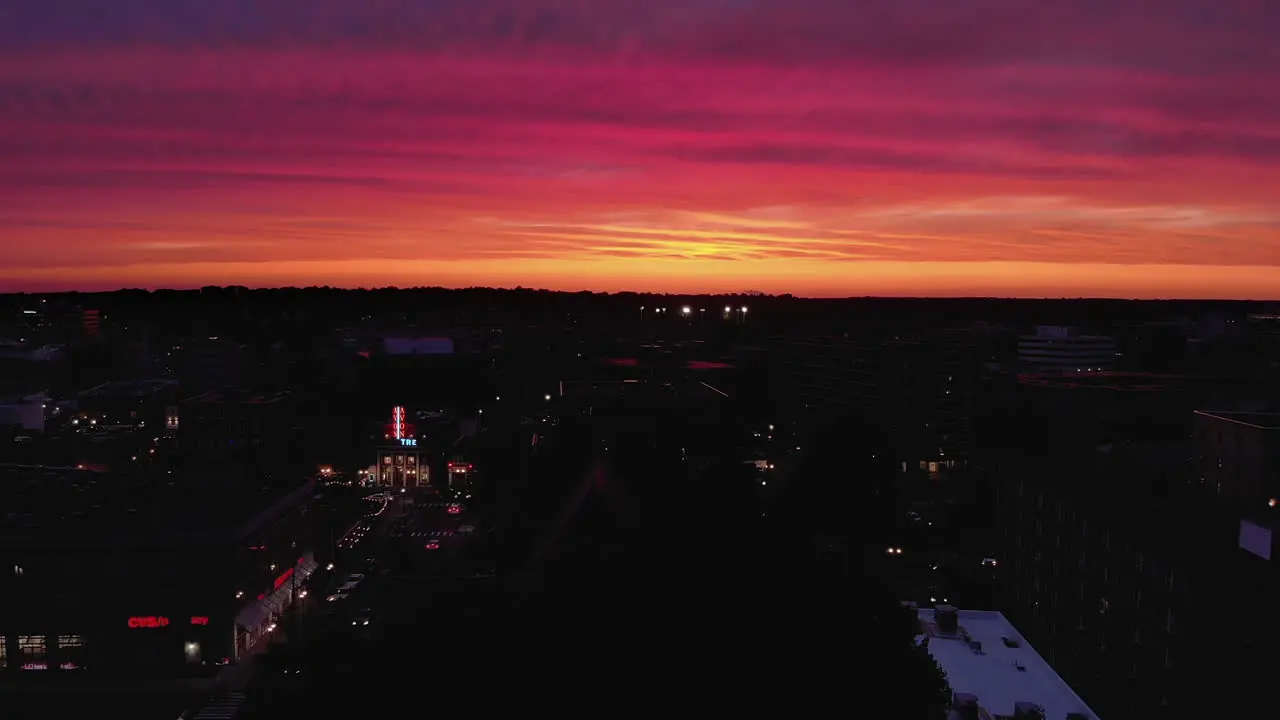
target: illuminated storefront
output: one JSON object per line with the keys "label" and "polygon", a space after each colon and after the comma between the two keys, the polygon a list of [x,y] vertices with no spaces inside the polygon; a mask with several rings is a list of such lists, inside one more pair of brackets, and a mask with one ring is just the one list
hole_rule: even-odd
{"label": "illuminated storefront", "polygon": [[234,631],[233,659],[238,659],[253,648],[255,644],[273,632],[280,617],[298,600],[305,596],[305,591],[300,589],[318,566],[312,555],[299,559],[295,567],[285,569],[273,582],[274,589],[259,596],[256,601],[247,605],[236,617]]}
{"label": "illuminated storefront", "polygon": [[474,472],[474,466],[470,463],[457,461],[448,463],[448,488],[460,494],[469,494],[472,488]]}
{"label": "illuminated storefront", "polygon": [[0,673],[38,673],[64,671],[105,670],[109,672],[163,670],[167,672],[184,667],[200,673],[240,659],[276,630],[276,625],[294,602],[306,596],[305,582],[318,567],[313,556],[307,555],[275,577],[274,587],[242,607],[234,617],[217,610],[226,603],[209,602],[210,609],[194,612],[174,607],[168,612],[157,611],[134,615],[112,615],[110,611],[66,620],[64,631],[41,633],[32,626],[22,634],[0,635]]}
{"label": "illuminated storefront", "polygon": [[285,493],[264,491],[260,506],[256,500],[245,507],[214,507],[225,494],[211,491],[207,497],[190,487],[161,502],[158,509],[171,510],[176,520],[134,536],[116,535],[116,542],[100,542],[96,533],[62,538],[64,544],[49,543],[43,535],[33,535],[29,542],[15,534],[0,544],[0,558],[10,570],[0,583],[0,682],[25,682],[55,675],[141,679],[212,676],[221,665],[234,662],[274,630],[273,625],[306,590],[305,583],[318,565],[311,551],[310,501],[315,492],[313,483]]}

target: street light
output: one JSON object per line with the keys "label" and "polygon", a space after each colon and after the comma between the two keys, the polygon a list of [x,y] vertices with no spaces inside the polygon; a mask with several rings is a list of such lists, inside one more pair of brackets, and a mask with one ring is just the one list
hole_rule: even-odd
{"label": "street light", "polygon": [[544,396],[544,400],[546,401],[550,401],[552,397],[551,394],[545,394]]}

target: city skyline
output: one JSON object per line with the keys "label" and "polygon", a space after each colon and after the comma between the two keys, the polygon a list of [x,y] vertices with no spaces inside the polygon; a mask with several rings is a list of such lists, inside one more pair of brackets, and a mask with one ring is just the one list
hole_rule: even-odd
{"label": "city skyline", "polygon": [[1263,2],[1163,2],[1156,16],[1142,2],[1081,2],[1054,8],[991,0],[957,6],[919,0],[659,3],[480,0],[473,2],[227,2],[72,0],[0,11],[0,291],[239,285],[470,285],[606,291],[793,293],[797,295],[1044,296],[1280,298],[1280,167],[1279,10]]}

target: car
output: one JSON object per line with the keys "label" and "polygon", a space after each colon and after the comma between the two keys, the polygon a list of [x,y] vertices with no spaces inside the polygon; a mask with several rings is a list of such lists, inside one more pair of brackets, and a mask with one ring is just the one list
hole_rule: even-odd
{"label": "car", "polygon": [[327,598],[327,602],[333,603],[338,602],[345,600],[349,597],[347,593],[340,590],[340,591],[332,595]]}
{"label": "car", "polygon": [[338,587],[337,590],[338,593],[348,593],[356,589],[359,584],[352,582],[347,582]]}
{"label": "car", "polygon": [[474,532],[477,528],[473,525],[462,525],[457,528],[457,532],[465,534]]}
{"label": "car", "polygon": [[348,582],[357,584],[365,579],[365,575],[358,573],[352,573],[348,578]]}
{"label": "car", "polygon": [[456,504],[450,504],[446,509],[446,513],[452,515],[457,515],[463,513],[463,506]]}
{"label": "car", "polygon": [[424,549],[429,550],[438,550],[440,547],[439,543],[435,541],[430,541],[424,545]]}

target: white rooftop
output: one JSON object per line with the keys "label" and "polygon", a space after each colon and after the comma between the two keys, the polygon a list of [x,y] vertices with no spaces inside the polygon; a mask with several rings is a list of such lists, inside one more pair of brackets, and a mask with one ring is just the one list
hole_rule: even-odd
{"label": "white rooftop", "polygon": [[[940,632],[935,621],[935,609],[929,608],[918,611],[922,634],[921,641],[927,638],[929,652],[946,673],[952,692],[974,695],[986,717],[1014,716],[1015,703],[1032,703],[1043,708],[1045,720],[1066,720],[1069,713],[1079,713],[1090,720],[1098,720],[1097,716],[1039,655],[1000,612],[959,610],[957,633]],[[979,651],[971,643],[980,643]]]}

